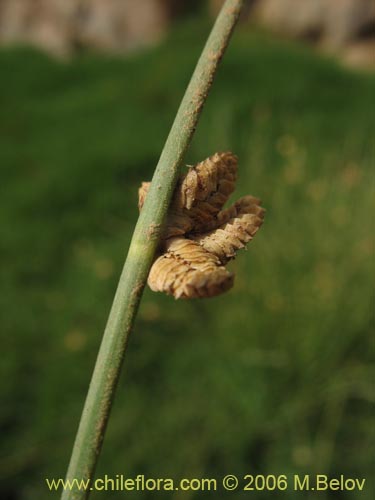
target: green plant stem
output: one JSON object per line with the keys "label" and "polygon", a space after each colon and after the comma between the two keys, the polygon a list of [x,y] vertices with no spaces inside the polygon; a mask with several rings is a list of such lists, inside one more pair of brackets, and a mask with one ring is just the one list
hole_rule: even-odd
{"label": "green plant stem", "polygon": [[[67,474],[66,480],[87,480],[93,478],[105,431],[130,332],[134,322],[140,300],[155,253],[166,214],[180,171],[180,166],[192,137],[215,74],[241,10],[243,0],[227,0],[222,8],[200,58],[179,109],[163,150],[152,180],[151,187],[135,228],[108,320],[82,414]],[[63,491],[62,500],[80,500],[88,497],[90,492],[76,489],[75,491]]]}

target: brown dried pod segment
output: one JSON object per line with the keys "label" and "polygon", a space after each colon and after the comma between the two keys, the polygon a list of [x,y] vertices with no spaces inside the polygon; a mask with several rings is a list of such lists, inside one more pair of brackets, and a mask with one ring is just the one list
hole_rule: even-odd
{"label": "brown dried pod segment", "polygon": [[[230,152],[216,153],[215,154],[194,166],[189,168],[188,172],[182,176],[176,188],[168,214],[165,230],[165,238],[186,234],[192,230],[197,231],[201,229],[207,230],[207,225],[211,223],[234,190],[237,174],[237,157]],[[150,182],[143,182],[139,190],[139,209],[141,209],[150,186]]]}
{"label": "brown dried pod segment", "polygon": [[248,242],[252,239],[263,223],[265,211],[260,205],[260,201],[252,196],[246,196],[237,201],[233,206],[219,213],[217,219],[218,227],[204,234],[192,235],[189,237],[197,242],[209,252],[217,256],[222,264],[224,264],[234,257],[238,250],[245,247]]}
{"label": "brown dried pod segment", "polygon": [[[260,206],[260,199],[249,195],[242,198],[226,209],[222,208],[235,188],[237,172],[237,157],[229,152],[217,153],[191,168],[181,178],[177,185],[168,214],[165,228],[159,250],[162,254],[156,260],[151,269],[148,280],[150,288],[155,291],[161,291],[178,298],[212,297],[232,288],[234,276],[228,272],[223,265],[235,256],[236,252],[245,246],[254,236],[263,222],[265,210]],[[139,209],[141,210],[150,186],[150,182],[143,182],[139,190]]]}
{"label": "brown dried pod segment", "polygon": [[[234,190],[237,177],[237,157],[230,152],[224,152],[220,153],[216,153],[205,160],[190,168],[188,172],[181,180],[181,182],[176,191],[176,196],[171,210],[181,213],[192,221],[192,227],[195,232],[206,230],[207,225],[211,223],[228,199]],[[173,217],[169,229],[169,233],[173,232],[173,227],[175,226]]]}
{"label": "brown dried pod segment", "polygon": [[182,179],[176,197],[176,204],[181,207],[190,210],[200,206],[200,202],[208,203],[217,213],[221,209],[234,189],[237,176],[237,158],[232,152],[223,152],[221,153],[216,153],[193,167],[191,167],[187,173]]}
{"label": "brown dried pod segment", "polygon": [[166,252],[156,260],[152,266],[148,279],[148,284],[153,291],[164,292],[177,298],[195,298],[212,297],[220,294],[232,287],[233,283],[233,274],[227,271],[221,264],[219,259],[214,255],[208,252],[196,242],[183,238],[172,238],[167,241],[166,248]]}

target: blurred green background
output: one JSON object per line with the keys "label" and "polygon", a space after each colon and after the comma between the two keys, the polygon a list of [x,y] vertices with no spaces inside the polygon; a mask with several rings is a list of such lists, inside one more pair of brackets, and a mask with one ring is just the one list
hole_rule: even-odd
{"label": "blurred green background", "polygon": [[[181,302],[146,290],[128,350],[97,474],[182,478],[253,474],[324,474],[368,479],[364,493],[320,493],[318,498],[371,499],[370,474],[374,449],[372,356],[374,259],[372,250],[374,199],[372,169],[374,161],[374,74],[350,71],[297,45],[243,27],[237,31],[215,81],[186,162],[192,164],[217,151],[232,150],[240,157],[237,197],[248,193],[261,197],[267,210],[265,224],[249,247],[231,266],[237,275],[234,290],[216,299]],[[4,49],[0,52],[1,268],[1,331],[2,335],[0,424],[2,436],[0,497],[5,500],[41,500],[60,497],[46,490],[45,478],[64,477],[80,415],[105,323],[137,215],[137,188],[141,181],[150,179],[181,98],[210,27],[209,22],[185,21],[159,46],[126,59],[89,54],[80,55],[69,62],[58,62],[30,49]],[[306,493],[245,492],[228,492],[227,498],[314,498]],[[128,498],[218,498],[218,493],[129,493]],[[93,493],[92,499],[125,497],[124,492]]]}

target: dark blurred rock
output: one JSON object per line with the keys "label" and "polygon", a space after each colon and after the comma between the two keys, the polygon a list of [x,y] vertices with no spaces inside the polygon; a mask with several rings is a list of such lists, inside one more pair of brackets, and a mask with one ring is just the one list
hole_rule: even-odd
{"label": "dark blurred rock", "polygon": [[321,41],[328,46],[338,48],[367,34],[374,34],[375,20],[375,0],[258,0],[256,8],[256,17],[263,23],[278,31],[298,37]]}
{"label": "dark blurred rock", "polygon": [[35,0],[0,0],[0,41],[4,43],[29,43],[36,45],[57,55],[66,55],[78,48],[91,47],[102,50],[114,52],[127,52],[159,40],[166,30],[172,16],[181,12],[189,5],[187,1],[178,1],[178,9],[172,0]]}
{"label": "dark blurred rock", "polygon": [[128,0],[89,0],[77,2],[77,7],[73,17],[74,25],[75,45],[95,48],[108,51],[127,52],[159,40],[165,31],[168,23],[168,15],[166,3],[159,0],[144,0],[140,1]]}
{"label": "dark blurred rock", "polygon": [[38,0],[2,0],[0,4],[0,39],[2,42],[17,43],[29,43],[44,47],[48,47],[52,52],[60,54],[66,52],[69,27],[69,21],[70,9],[67,2],[56,0],[51,2]]}
{"label": "dark blurred rock", "polygon": [[[49,51],[56,55],[68,55],[79,49],[90,48],[112,52],[125,53],[160,40],[175,17],[184,15],[202,6],[202,0],[0,0],[0,43],[30,43]],[[265,25],[278,32],[291,36],[316,42],[320,45],[331,50],[346,52],[353,44],[353,49],[347,59],[359,61],[366,60],[375,64],[372,51],[375,34],[375,0],[246,0],[243,18],[250,15],[251,19]],[[224,0],[204,0],[208,2],[212,13],[216,15]]]}
{"label": "dark blurred rock", "polygon": [[[246,13],[251,19],[281,34],[305,40],[318,44],[320,48],[337,53],[344,61],[357,66],[375,66],[375,53],[374,49],[375,37],[375,0],[248,0]],[[216,15],[224,0],[210,0],[210,7],[212,14]]]}
{"label": "dark blurred rock", "polygon": [[362,68],[375,68],[375,40],[368,40],[366,41],[361,41],[350,44],[347,47],[343,52],[342,57],[345,63],[353,67]]}

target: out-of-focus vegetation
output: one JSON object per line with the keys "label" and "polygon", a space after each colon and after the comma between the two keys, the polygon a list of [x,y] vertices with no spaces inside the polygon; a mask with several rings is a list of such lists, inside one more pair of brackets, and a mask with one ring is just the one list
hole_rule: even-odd
{"label": "out-of-focus vegetation", "polygon": [[[267,220],[248,250],[231,265],[237,276],[232,292],[211,300],[181,302],[146,291],[129,347],[97,474],[161,477],[220,477],[226,474],[262,473],[267,474],[321,473],[369,478],[373,440],[371,432],[371,301],[374,272],[371,217],[374,207],[370,170],[373,158],[375,76],[351,73],[296,46],[240,31],[235,37],[220,70],[186,162],[193,163],[218,150],[233,150],[241,158],[237,196],[249,193],[262,197]],[[103,330],[137,214],[137,186],[151,176],[178,105],[205,38],[209,26],[188,23],[180,27],[163,46],[128,60],[86,55],[66,64],[25,49],[0,52],[1,268],[1,376],[2,500],[41,500],[59,497],[47,491],[44,477],[63,478]],[[256,499],[289,498],[292,493],[258,492]],[[217,498],[217,493],[190,493],[180,498]],[[92,498],[122,498],[125,492],[93,494]],[[128,493],[129,498],[155,498],[156,493]],[[340,493],[341,499],[355,499],[359,493]],[[369,485],[360,498],[372,498]],[[242,498],[240,491],[227,494],[231,498]],[[306,498],[304,493],[293,493],[293,498]],[[165,492],[161,498],[178,498]]]}

